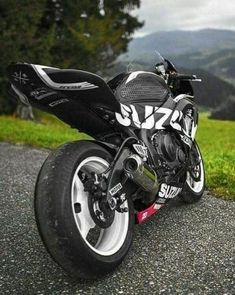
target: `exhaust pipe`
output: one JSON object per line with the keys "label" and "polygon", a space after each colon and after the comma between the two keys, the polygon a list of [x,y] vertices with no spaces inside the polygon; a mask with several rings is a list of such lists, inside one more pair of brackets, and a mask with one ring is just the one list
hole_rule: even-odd
{"label": "exhaust pipe", "polygon": [[145,191],[150,192],[151,196],[155,196],[157,194],[159,186],[156,173],[151,168],[146,165],[141,157],[135,154],[130,156],[124,161],[124,170],[126,175],[133,181],[141,187]]}

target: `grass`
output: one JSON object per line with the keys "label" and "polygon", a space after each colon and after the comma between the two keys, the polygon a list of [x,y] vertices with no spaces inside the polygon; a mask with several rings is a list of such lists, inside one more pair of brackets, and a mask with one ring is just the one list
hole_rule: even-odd
{"label": "grass", "polygon": [[4,141],[12,143],[23,144],[29,145],[35,147],[41,147],[45,148],[54,149],[60,145],[66,142],[81,139],[86,139],[90,138],[88,135],[81,133],[74,129],[72,129],[67,125],[56,118],[50,115],[44,114],[41,118],[39,123],[31,122],[33,121],[20,120],[16,118],[8,116],[0,116],[0,141]]}
{"label": "grass", "polygon": [[235,122],[230,121],[226,121],[214,120],[208,119],[206,114],[202,114],[200,117],[198,132],[197,136],[197,140],[201,149],[205,164],[207,185],[212,192],[217,196],[221,196],[225,199],[230,200],[235,200]]}
{"label": "grass", "polygon": [[[235,122],[212,120],[208,119],[206,114],[202,114],[200,117],[199,126],[197,136],[197,140],[200,146],[203,156],[205,164],[207,185],[214,195],[229,200],[235,200]],[[28,121],[20,120],[13,117],[5,116],[0,116],[0,141],[5,141],[20,144],[26,144],[35,147],[40,147],[53,149],[66,142],[81,139],[86,139],[90,138],[85,134],[79,133],[75,130],[72,129],[54,117],[44,114],[42,117],[40,124]]]}

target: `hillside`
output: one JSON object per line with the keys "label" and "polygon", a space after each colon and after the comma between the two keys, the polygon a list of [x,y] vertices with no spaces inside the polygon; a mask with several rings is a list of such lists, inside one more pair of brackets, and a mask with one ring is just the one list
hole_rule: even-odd
{"label": "hillside", "polygon": [[226,104],[231,96],[235,95],[235,31],[210,29],[195,31],[163,31],[154,33],[140,38],[136,38],[130,42],[128,53],[120,57],[116,66],[117,69],[124,69],[129,62],[134,63],[141,64],[144,70],[152,70],[158,59],[156,50],[161,53],[164,57],[172,61],[181,72],[196,74],[203,79],[203,83],[194,83],[195,95],[200,106],[212,109],[218,109],[219,106],[221,110],[218,114],[222,113]]}
{"label": "hillside", "polygon": [[235,97],[233,97],[225,103],[220,107],[213,111],[210,117],[210,118],[222,120],[234,120],[235,122]]}
{"label": "hillside", "polygon": [[202,79],[202,83],[194,82],[192,83],[197,104],[203,107],[211,109],[220,108],[223,104],[227,102],[231,96],[235,95],[235,88],[229,83],[206,71],[202,69],[193,69],[189,70],[185,69],[181,71],[184,72],[194,74],[198,77]]}
{"label": "hillside", "polygon": [[235,49],[235,31],[223,30],[207,29],[196,31],[163,31],[154,33],[140,38],[136,38],[130,42],[128,51],[128,55],[131,59],[136,58],[144,54],[150,57],[155,50],[159,51],[166,56],[179,55],[187,53],[206,52],[214,52],[219,51],[225,49]]}
{"label": "hillside", "polygon": [[172,60],[175,65],[181,67],[192,68],[199,67],[206,70],[223,79],[235,85],[235,48],[233,49],[224,49],[217,52],[203,52],[187,53],[175,56],[172,56],[168,59]]}
{"label": "hillside", "polygon": [[156,60],[155,50],[159,51],[163,56],[173,61],[177,66],[187,68],[201,68],[235,85],[235,31],[208,29],[197,31],[180,31],[158,32],[139,38],[135,38],[129,45],[129,49],[127,54],[121,56],[119,60],[127,62],[134,60],[143,63],[154,64]]}

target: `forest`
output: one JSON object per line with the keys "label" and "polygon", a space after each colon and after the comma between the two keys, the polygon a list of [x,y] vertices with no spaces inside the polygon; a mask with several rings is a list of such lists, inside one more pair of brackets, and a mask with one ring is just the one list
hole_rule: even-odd
{"label": "forest", "polygon": [[91,1],[87,0],[23,0],[19,1],[9,0],[0,0],[0,101],[0,114],[11,114],[15,111],[17,102],[9,97],[8,90],[9,87],[6,76],[6,67],[12,62],[26,62],[64,68],[72,68],[81,69],[104,75],[105,73],[118,56],[126,51],[129,42],[134,32],[144,24],[129,13],[134,9],[140,6],[140,0],[121,0],[117,1],[113,0],[95,0]]}

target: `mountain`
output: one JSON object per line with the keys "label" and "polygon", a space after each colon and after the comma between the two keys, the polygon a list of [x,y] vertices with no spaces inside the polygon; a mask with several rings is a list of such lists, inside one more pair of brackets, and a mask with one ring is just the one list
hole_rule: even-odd
{"label": "mountain", "polygon": [[184,67],[190,69],[197,68],[199,67],[235,85],[235,48],[233,49],[224,49],[214,53],[206,52],[187,53],[177,56],[173,56],[169,58],[177,67]]}
{"label": "mountain", "polygon": [[[206,71],[202,69],[193,69],[187,71],[188,73],[195,74],[202,79],[202,83],[196,82],[192,82],[193,87],[194,91],[195,99],[196,104],[211,110],[215,109],[219,109],[230,100],[230,97],[235,96],[235,88],[229,83]],[[185,68],[184,70],[179,72],[186,72]]]}
{"label": "mountain", "polygon": [[156,63],[157,57],[154,51],[157,50],[166,58],[172,61],[177,67],[192,68],[201,68],[235,85],[235,31],[208,29],[195,31],[181,31],[157,32],[140,38],[136,38],[130,42],[129,46],[128,53],[120,57],[120,60],[125,62],[134,60],[142,64],[150,64],[154,65]]}
{"label": "mountain", "polygon": [[226,118],[234,118],[234,100],[229,99],[235,96],[235,31],[210,29],[196,31],[164,31],[158,32],[139,38],[135,38],[130,42],[127,54],[121,56],[113,69],[113,73],[121,71],[125,71],[128,64],[134,65],[135,70],[144,70],[153,71],[155,63],[159,62],[159,58],[155,52],[157,50],[166,58],[173,62],[181,73],[190,73],[195,74],[202,79],[203,83],[193,83],[195,95],[195,102],[202,107],[213,111],[213,116],[219,117],[226,111]]}
{"label": "mountain", "polygon": [[156,50],[160,52],[165,56],[174,56],[183,54],[187,53],[206,52],[214,52],[219,51],[225,49],[235,49],[235,31],[224,30],[208,29],[196,31],[162,31],[150,34],[146,36],[140,38],[136,38],[131,41],[129,45],[128,52],[128,58],[134,59],[144,55],[149,57],[152,56],[154,51]]}

